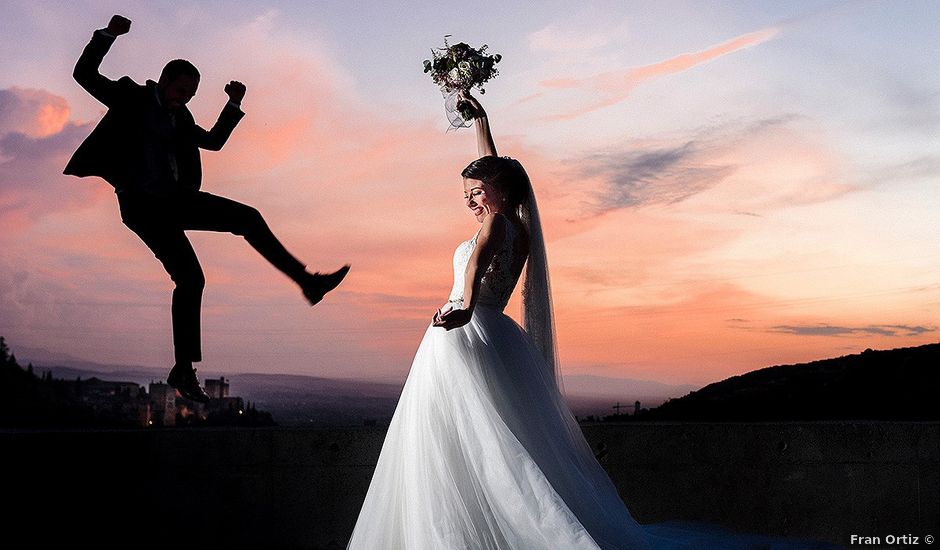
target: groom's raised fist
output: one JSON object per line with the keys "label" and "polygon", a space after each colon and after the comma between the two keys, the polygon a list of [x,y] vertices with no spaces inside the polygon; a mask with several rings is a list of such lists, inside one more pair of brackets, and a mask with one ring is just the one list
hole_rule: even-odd
{"label": "groom's raised fist", "polygon": [[224,88],[225,93],[228,94],[230,100],[236,104],[240,104],[246,92],[246,86],[242,83],[238,81],[230,81]]}
{"label": "groom's raised fist", "polygon": [[131,24],[131,20],[119,15],[113,15],[105,31],[114,36],[125,34],[129,31]]}

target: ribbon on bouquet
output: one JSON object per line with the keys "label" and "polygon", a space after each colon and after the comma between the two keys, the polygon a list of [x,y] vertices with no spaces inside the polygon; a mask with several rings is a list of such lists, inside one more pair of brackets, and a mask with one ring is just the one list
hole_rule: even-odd
{"label": "ribbon on bouquet", "polygon": [[442,90],[442,94],[444,98],[445,113],[450,124],[448,131],[452,129],[466,128],[472,126],[474,118],[467,113],[461,113],[458,107],[459,97],[458,99],[459,91],[449,92]]}

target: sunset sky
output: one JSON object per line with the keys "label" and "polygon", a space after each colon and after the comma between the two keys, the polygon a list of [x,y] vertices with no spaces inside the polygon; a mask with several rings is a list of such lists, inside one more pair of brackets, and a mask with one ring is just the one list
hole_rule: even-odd
{"label": "sunset sky", "polygon": [[[245,116],[222,152],[204,152],[204,190],[257,206],[290,250],[317,271],[353,264],[346,282],[312,310],[292,282],[265,263],[240,237],[190,232],[207,277],[203,324],[205,371],[283,373],[402,381],[427,324],[452,287],[452,250],[476,231],[476,221],[463,204],[460,170],[477,155],[472,130],[448,131],[441,95],[421,66],[446,35],[504,56],[483,97],[500,153],[518,158],[528,169],[539,197],[549,253],[562,369],[568,375],[584,374],[699,385],[766,366],[940,341],[940,43],[938,2],[621,2],[471,2],[42,2],[8,0],[0,4],[0,332],[12,347],[35,348],[97,362],[171,367],[170,303],[171,281],[149,251],[120,221],[112,188],[101,180],[60,175],[67,159],[104,112],[71,78],[72,66],[89,38],[117,12],[133,20],[130,34],[119,37],[101,68],[105,76],[155,80],[167,59],[189,58],[203,73],[198,95],[189,104],[198,122],[210,127],[226,99],[222,86],[233,78],[246,83]],[[519,318],[518,296],[507,311]]]}

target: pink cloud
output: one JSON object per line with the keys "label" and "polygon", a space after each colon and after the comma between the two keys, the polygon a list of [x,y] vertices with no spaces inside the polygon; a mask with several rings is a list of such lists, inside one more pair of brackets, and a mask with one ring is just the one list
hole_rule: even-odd
{"label": "pink cloud", "polygon": [[681,54],[666,60],[640,67],[624,70],[607,72],[581,79],[561,77],[541,81],[542,86],[553,89],[562,89],[583,88],[597,94],[600,99],[567,112],[546,117],[546,120],[566,120],[576,118],[591,112],[619,103],[629,97],[635,87],[646,81],[664,76],[681,72],[728,54],[766,42],[776,37],[780,32],[778,28],[772,27],[739,36],[722,43],[697,52]]}
{"label": "pink cloud", "polygon": [[61,132],[69,120],[70,110],[65,99],[43,90],[14,87],[0,91],[0,135],[15,132],[21,133],[33,138],[43,138]]}
{"label": "pink cloud", "polygon": [[45,216],[85,207],[113,193],[110,186],[97,180],[93,185],[62,175],[62,170],[71,154],[92,127],[87,124],[79,125],[69,120],[70,109],[66,100],[47,91],[15,88],[0,90],[0,231],[10,234],[27,232],[29,227]]}

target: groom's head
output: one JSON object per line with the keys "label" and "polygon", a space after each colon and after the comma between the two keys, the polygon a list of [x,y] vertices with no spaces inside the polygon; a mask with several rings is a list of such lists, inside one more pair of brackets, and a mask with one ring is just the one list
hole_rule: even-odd
{"label": "groom's head", "polygon": [[177,59],[167,63],[162,72],[158,84],[158,88],[168,109],[175,110],[185,105],[195,94],[198,87],[200,76],[198,71],[194,65],[188,61],[181,59]]}

